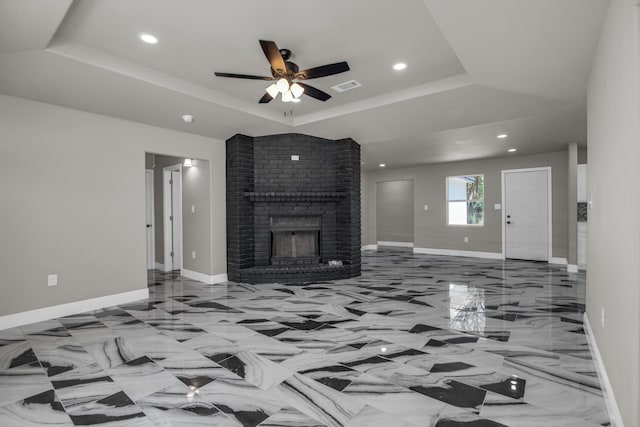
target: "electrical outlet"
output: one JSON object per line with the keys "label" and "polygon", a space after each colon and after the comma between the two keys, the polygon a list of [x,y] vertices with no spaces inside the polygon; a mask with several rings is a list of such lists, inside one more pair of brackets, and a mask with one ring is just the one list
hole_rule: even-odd
{"label": "electrical outlet", "polygon": [[464,238],[464,243],[468,243],[469,241],[469,239],[466,235]]}
{"label": "electrical outlet", "polygon": [[195,205],[191,205],[191,213],[194,214],[195,212]]}
{"label": "electrical outlet", "polygon": [[424,206],[424,210],[427,211],[429,209],[428,205],[425,204]]}
{"label": "electrical outlet", "polygon": [[48,286],[57,286],[58,282],[58,278],[57,274],[51,274],[49,275],[48,276]]}
{"label": "electrical outlet", "polygon": [[192,251],[192,259],[196,259],[196,251]]}
{"label": "electrical outlet", "polygon": [[604,328],[605,326],[605,310],[603,306],[601,306],[601,327]]}
{"label": "electrical outlet", "polygon": [[298,155],[291,155],[291,160],[294,161],[298,161],[300,160],[300,156]]}

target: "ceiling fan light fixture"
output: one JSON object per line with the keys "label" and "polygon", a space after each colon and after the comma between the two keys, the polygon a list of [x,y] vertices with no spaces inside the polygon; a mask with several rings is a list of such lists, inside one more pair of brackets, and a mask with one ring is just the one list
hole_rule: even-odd
{"label": "ceiling fan light fixture", "polygon": [[282,102],[292,102],[293,98],[294,99],[292,94],[291,91],[288,90],[282,94]]}
{"label": "ceiling fan light fixture", "polygon": [[276,83],[276,85],[279,91],[284,95],[289,89],[289,83],[286,78],[280,78]]}
{"label": "ceiling fan light fixture", "polygon": [[275,83],[274,83],[267,87],[266,90],[267,92],[274,100],[280,91]]}
{"label": "ceiling fan light fixture", "polygon": [[300,98],[304,92],[304,88],[300,85],[297,83],[293,83],[290,88],[290,90],[294,98]]}

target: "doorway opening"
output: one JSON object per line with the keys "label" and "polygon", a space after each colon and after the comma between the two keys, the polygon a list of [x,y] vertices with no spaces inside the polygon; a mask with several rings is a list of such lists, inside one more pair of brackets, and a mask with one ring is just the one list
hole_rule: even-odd
{"label": "doorway opening", "polygon": [[398,180],[396,181],[388,181],[376,183],[376,236],[377,244],[381,246],[414,247],[414,180]]}

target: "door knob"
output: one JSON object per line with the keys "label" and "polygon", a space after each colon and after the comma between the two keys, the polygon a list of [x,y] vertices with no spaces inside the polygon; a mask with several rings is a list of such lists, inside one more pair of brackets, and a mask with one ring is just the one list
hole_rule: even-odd
{"label": "door knob", "polygon": [[151,228],[153,226],[150,224],[146,224],[147,229],[148,228]]}
{"label": "door knob", "polygon": [[509,220],[505,223],[510,224],[511,224],[511,220],[510,222]]}

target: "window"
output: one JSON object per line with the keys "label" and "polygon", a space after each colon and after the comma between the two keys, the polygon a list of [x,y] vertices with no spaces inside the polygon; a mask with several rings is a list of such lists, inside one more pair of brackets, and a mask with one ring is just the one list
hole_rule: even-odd
{"label": "window", "polygon": [[447,212],[448,218],[448,225],[483,225],[484,211],[484,175],[467,175],[461,176],[447,177],[447,190],[448,208]]}

